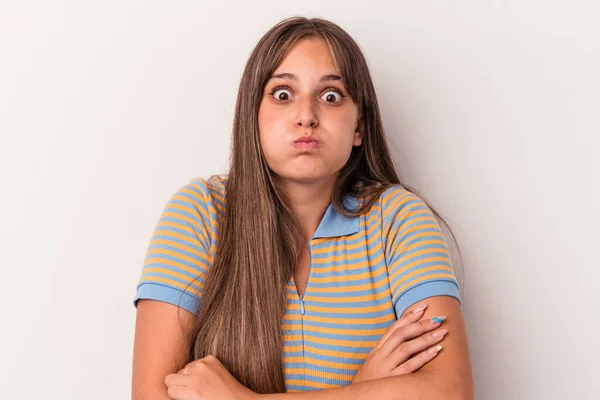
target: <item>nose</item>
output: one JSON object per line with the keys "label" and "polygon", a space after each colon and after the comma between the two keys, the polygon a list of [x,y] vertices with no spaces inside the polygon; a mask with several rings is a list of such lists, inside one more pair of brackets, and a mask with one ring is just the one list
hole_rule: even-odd
{"label": "nose", "polygon": [[296,118],[296,122],[297,126],[306,128],[309,127],[315,128],[318,124],[318,119],[316,114],[314,110],[313,103],[311,96],[306,96],[306,98],[299,102],[299,107],[298,114]]}

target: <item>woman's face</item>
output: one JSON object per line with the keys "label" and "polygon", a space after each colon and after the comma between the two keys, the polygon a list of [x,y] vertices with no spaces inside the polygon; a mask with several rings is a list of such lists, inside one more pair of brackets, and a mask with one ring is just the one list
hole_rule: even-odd
{"label": "woman's face", "polygon": [[[260,141],[267,163],[279,179],[306,183],[335,177],[348,160],[353,146],[359,146],[362,142],[363,125],[357,105],[352,101],[340,79],[327,45],[323,40],[313,39],[305,39],[297,42],[276,70],[265,86],[258,114]],[[299,138],[308,141],[298,143]]]}

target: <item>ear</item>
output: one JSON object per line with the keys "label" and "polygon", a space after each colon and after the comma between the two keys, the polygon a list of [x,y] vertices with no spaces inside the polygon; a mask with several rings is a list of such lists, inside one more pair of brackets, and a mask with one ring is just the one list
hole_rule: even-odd
{"label": "ear", "polygon": [[357,127],[355,129],[354,137],[353,146],[360,146],[362,143],[363,138],[364,134],[364,119],[361,117],[357,123]]}

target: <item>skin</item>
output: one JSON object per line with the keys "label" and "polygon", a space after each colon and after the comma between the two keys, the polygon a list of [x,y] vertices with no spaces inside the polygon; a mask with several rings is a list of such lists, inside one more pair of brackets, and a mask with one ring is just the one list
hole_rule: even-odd
{"label": "skin", "polygon": [[[272,78],[266,85],[258,115],[261,145],[267,161],[275,176],[275,183],[294,201],[294,208],[306,240],[313,235],[329,204],[331,192],[340,170],[348,160],[353,146],[361,146],[364,127],[357,105],[351,100],[340,80],[320,82],[322,75],[338,75],[326,42],[318,39],[308,39],[297,42],[273,75],[284,73],[296,74],[297,78]],[[436,296],[416,303],[388,329],[358,372],[352,384],[344,387],[313,392],[259,395],[242,386],[223,366],[219,360],[211,356],[192,362],[175,374],[167,375],[164,382],[168,389],[169,398],[176,400],[224,399],[235,400],[255,400],[275,397],[287,400],[302,399],[351,399],[380,398],[410,400],[439,398],[469,400],[474,398],[473,381],[465,328],[460,305],[454,297]],[[312,136],[320,141],[319,148],[309,151],[296,148],[293,141],[302,136]],[[299,266],[295,278],[299,293],[303,293],[309,264],[306,256]],[[443,341],[444,352],[427,355],[426,350],[435,347]],[[432,324],[431,317],[446,316],[444,323]],[[445,336],[433,338],[430,333],[446,330]],[[426,309],[417,314],[411,314],[412,310],[426,304]],[[337,89],[344,97],[331,89]]]}
{"label": "skin", "polygon": [[[319,81],[323,75],[335,75],[339,76],[326,43],[322,40],[307,39],[298,41],[273,74],[290,73],[297,76],[299,80],[273,77],[266,84],[259,110],[258,119],[261,145],[268,164],[275,174],[275,184],[293,199],[296,213],[306,238],[310,238],[314,233],[330,201],[331,192],[340,170],[349,159],[353,146],[360,146],[363,138],[363,121],[360,117],[358,107],[349,96],[341,80]],[[294,147],[294,141],[302,136],[310,136],[320,141],[319,148],[312,150],[303,150]]]}

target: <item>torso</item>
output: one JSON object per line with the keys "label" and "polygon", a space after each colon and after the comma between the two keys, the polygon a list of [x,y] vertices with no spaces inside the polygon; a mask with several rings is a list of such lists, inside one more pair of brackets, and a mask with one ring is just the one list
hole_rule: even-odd
{"label": "torso", "polygon": [[[286,391],[293,392],[332,388],[350,384],[355,373],[388,327],[396,319],[381,241],[375,240],[366,240],[367,218],[361,217],[360,232],[339,237],[312,239],[302,251],[302,255],[286,291],[286,312],[282,321],[284,348],[284,370]],[[373,219],[371,229],[374,237],[379,236],[377,219]]]}
{"label": "torso", "polygon": [[[407,292],[410,287],[423,288],[425,283],[440,285],[453,278],[450,268],[450,261],[439,248],[438,239],[441,235],[432,225],[423,227],[433,216],[425,212],[425,206],[417,197],[407,193],[403,187],[387,189],[369,211],[353,219],[343,219],[329,206],[314,235],[304,244],[299,262],[285,287],[286,310],[281,322],[283,338],[283,362],[286,391],[291,392],[325,389],[349,385],[370,351],[401,312],[395,309],[395,304],[413,303],[427,296],[451,293],[446,289],[430,285],[429,289]],[[210,243],[213,257],[217,249],[219,226],[224,215],[226,195],[223,182],[213,181],[214,190],[209,193],[208,206],[198,206],[207,222],[216,226],[216,235]],[[402,240],[402,235],[407,235],[406,224],[420,225],[430,243],[415,250],[408,244],[414,240]],[[398,245],[394,248],[386,246],[391,228],[399,231]],[[408,210],[398,214],[403,223],[395,227],[389,222],[399,209]],[[400,258],[404,252],[415,254]],[[400,302],[406,292],[411,296]],[[358,207],[361,203],[353,203],[352,208]],[[198,188],[192,186],[190,193]]]}
{"label": "torso", "polygon": [[[286,309],[281,322],[284,377],[287,392],[296,392],[333,388],[351,384],[353,377],[386,330],[411,304],[430,296],[449,295],[460,299],[458,283],[452,272],[452,265],[443,236],[426,204],[400,186],[394,186],[385,191],[369,211],[350,219],[338,215],[330,204],[311,240],[306,240],[298,265],[285,286]],[[202,290],[194,276],[206,276],[217,251],[220,232],[226,208],[225,181],[214,179],[209,184],[200,178],[181,189],[165,209],[148,251],[138,295],[167,302],[197,313]],[[361,204],[348,197],[350,208],[355,209]],[[189,295],[184,305],[182,291]]]}

